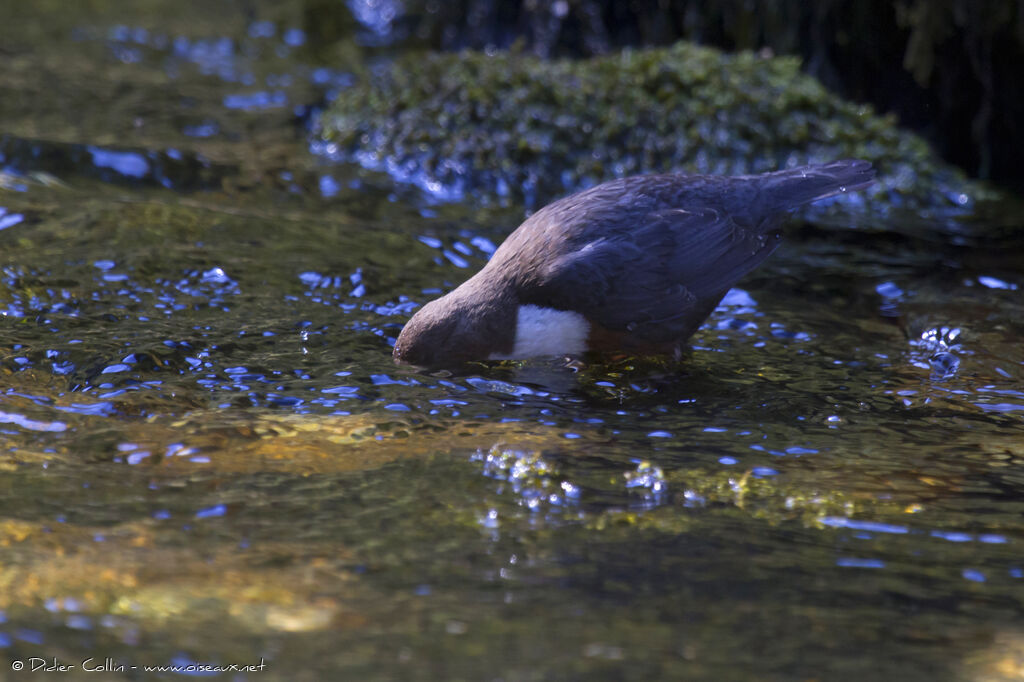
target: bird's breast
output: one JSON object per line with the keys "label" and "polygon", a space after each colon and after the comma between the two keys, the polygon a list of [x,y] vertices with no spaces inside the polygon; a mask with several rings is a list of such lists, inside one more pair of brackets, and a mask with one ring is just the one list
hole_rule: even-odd
{"label": "bird's breast", "polygon": [[588,338],[591,326],[585,317],[579,313],[532,305],[520,305],[517,310],[513,350],[509,353],[493,353],[488,358],[492,360],[523,359],[532,357],[556,355],[581,355],[588,350]]}

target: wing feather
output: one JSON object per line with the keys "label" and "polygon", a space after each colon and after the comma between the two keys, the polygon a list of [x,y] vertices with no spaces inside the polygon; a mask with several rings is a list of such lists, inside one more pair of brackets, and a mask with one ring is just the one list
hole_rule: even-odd
{"label": "wing feather", "polygon": [[587,242],[547,263],[530,302],[562,309],[575,310],[608,329],[643,335],[662,341],[692,331],[691,312],[711,306],[737,281],[763,261],[775,248],[777,240],[771,232],[762,231],[763,226],[742,226],[722,211],[707,208],[695,210],[672,208],[652,211],[639,216],[633,228]]}

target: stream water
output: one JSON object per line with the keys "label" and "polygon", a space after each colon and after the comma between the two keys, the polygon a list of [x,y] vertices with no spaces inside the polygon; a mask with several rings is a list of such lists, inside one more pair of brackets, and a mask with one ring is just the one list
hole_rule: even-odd
{"label": "stream water", "polygon": [[344,63],[326,66],[310,58],[301,20],[270,3],[95,3],[72,10],[55,0],[0,8],[0,649],[0,679],[21,679],[36,666],[65,666],[65,679],[170,679],[185,673],[251,680],[1013,680],[1024,674],[1024,229],[1008,203],[960,218],[863,212],[850,219],[793,220],[781,250],[726,297],[680,364],[627,361],[573,371],[557,360],[480,365],[458,374],[396,367],[389,356],[394,337],[415,308],[467,278],[524,216],[521,208],[442,203],[370,171],[331,163],[310,153],[309,116],[350,79]]}

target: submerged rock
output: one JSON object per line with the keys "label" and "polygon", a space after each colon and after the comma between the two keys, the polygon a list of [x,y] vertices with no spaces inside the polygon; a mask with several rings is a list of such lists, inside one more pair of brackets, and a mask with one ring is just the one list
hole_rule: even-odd
{"label": "submerged rock", "polygon": [[416,183],[442,199],[456,199],[470,192],[479,198],[518,201],[537,207],[553,198],[614,177],[671,170],[725,174],[743,174],[846,157],[866,158],[876,164],[882,177],[871,198],[886,206],[958,210],[970,205],[981,191],[957,170],[941,162],[922,139],[897,127],[893,116],[878,116],[870,106],[851,103],[829,93],[817,80],[801,73],[799,60],[788,57],[764,57],[748,52],[731,54],[682,42],[667,48],[635,50],[579,61],[547,61],[514,52],[408,55],[343,92],[322,119],[320,150],[331,156],[387,172],[399,180]]}

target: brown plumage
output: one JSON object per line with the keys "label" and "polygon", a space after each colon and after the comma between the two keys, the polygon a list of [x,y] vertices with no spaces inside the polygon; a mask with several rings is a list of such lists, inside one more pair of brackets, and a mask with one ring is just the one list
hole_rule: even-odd
{"label": "brown plumage", "polygon": [[452,292],[422,307],[404,327],[393,350],[396,361],[428,366],[441,366],[514,353],[517,342],[517,315],[523,305],[578,313],[586,322],[586,351],[675,352],[709,315],[730,287],[764,260],[779,245],[781,221],[788,211],[819,199],[868,187],[875,179],[870,162],[846,160],[758,175],[729,177],[674,174],[638,176],[614,180],[553,202],[532,215],[506,239],[483,269]]}

